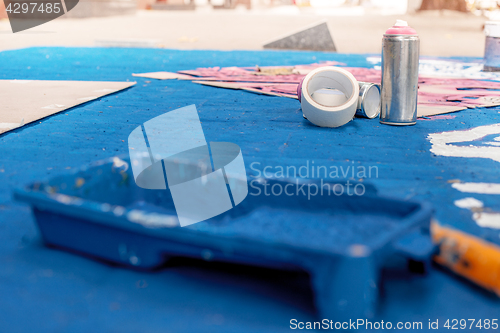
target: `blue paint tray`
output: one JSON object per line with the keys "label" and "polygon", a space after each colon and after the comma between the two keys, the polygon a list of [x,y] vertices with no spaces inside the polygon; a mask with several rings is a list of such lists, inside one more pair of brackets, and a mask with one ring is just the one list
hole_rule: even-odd
{"label": "blue paint tray", "polygon": [[[296,271],[305,271],[309,273],[317,309],[322,318],[338,319],[363,318],[374,313],[381,282],[381,273],[384,268],[397,266],[406,271],[408,262],[427,265],[434,248],[429,237],[429,228],[432,210],[428,204],[380,197],[372,187],[365,185],[365,195],[334,194],[327,191],[313,198],[300,191],[293,192],[293,186],[325,185],[319,181],[299,179],[258,179],[249,175],[248,180],[252,185],[245,200],[231,210],[205,221],[183,227],[179,226],[170,190],[148,190],[140,188],[135,184],[131,169],[126,167],[129,162],[115,159],[97,163],[73,173],[56,177],[44,182],[37,182],[14,193],[16,199],[30,204],[44,240],[48,244],[128,266],[144,269],[149,269],[164,264],[169,257],[179,256]],[[295,195],[265,195],[265,185],[269,188],[276,184],[283,187],[290,184],[289,192]]]}

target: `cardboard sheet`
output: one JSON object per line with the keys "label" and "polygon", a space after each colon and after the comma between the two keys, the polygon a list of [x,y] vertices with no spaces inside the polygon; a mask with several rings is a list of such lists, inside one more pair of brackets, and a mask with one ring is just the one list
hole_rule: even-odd
{"label": "cardboard sheet", "polygon": [[438,115],[451,113],[467,109],[467,107],[448,106],[442,105],[433,105],[419,104],[417,107],[417,116],[420,117],[426,117]]}
{"label": "cardboard sheet", "polygon": [[133,86],[136,82],[119,82],[69,81],[13,80],[0,80],[0,134],[65,110],[75,106],[124,89]]}
{"label": "cardboard sheet", "polygon": [[[297,99],[296,92],[297,86],[306,74],[315,68],[322,66],[338,66],[343,64],[331,61],[327,62],[304,65],[277,67],[221,67],[201,68],[193,70],[185,70],[174,73],[162,72],[138,74],[133,75],[158,79],[172,79],[191,80],[195,83],[229,89],[239,89],[255,93]],[[453,77],[433,76],[419,76],[418,118],[449,113],[463,110],[468,108],[485,107],[500,105],[500,83],[469,78]],[[350,67],[343,67],[355,76],[358,81],[380,83],[381,79],[381,70],[374,68]]]}
{"label": "cardboard sheet", "polygon": [[150,73],[145,73],[139,74],[133,73],[132,75],[136,77],[142,77],[156,79],[160,80],[177,79],[192,79],[190,80],[196,79],[196,78],[192,76],[175,73],[169,72],[148,72]]}
{"label": "cardboard sheet", "polygon": [[210,86],[229,89],[239,90],[239,89],[259,94],[282,97],[286,97],[296,99],[298,99],[296,92],[297,84],[279,84],[283,88],[279,89],[276,84],[249,83],[245,82],[224,82],[202,81],[192,81],[195,83]]}

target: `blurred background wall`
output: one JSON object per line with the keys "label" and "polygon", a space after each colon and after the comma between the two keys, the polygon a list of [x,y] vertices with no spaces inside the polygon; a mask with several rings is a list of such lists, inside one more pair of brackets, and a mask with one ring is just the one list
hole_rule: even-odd
{"label": "blurred background wall", "polygon": [[265,43],[320,21],[327,21],[338,52],[347,53],[370,53],[379,54],[382,35],[397,19],[407,20],[418,32],[421,37],[421,54],[431,56],[483,56],[485,38],[483,32],[484,23],[488,20],[500,19],[499,1],[495,0],[81,0],[74,9],[62,17],[26,31],[12,35],[3,5],[4,0],[0,0],[0,33],[0,50],[37,46],[101,46],[156,47],[183,49],[253,50],[261,49]]}
{"label": "blurred background wall", "polygon": [[[500,16],[500,0],[81,0],[76,8],[65,16],[68,17],[92,17],[131,14],[137,9],[172,10],[223,9],[242,9],[262,11],[269,10],[273,12],[280,12],[327,15],[332,14],[358,14],[367,12],[378,13],[382,15],[411,13],[426,10],[450,10],[469,13],[491,17]],[[0,0],[0,18],[6,18],[5,7],[2,0]]]}

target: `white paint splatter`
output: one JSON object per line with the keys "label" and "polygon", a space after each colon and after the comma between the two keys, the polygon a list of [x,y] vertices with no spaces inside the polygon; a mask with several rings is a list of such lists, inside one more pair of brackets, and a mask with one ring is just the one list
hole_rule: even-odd
{"label": "white paint splatter", "polygon": [[127,162],[124,161],[117,157],[113,157],[113,168],[120,169],[124,172],[128,170],[129,166]]}
{"label": "white paint splatter", "polygon": [[[429,134],[428,138],[432,145],[430,151],[437,155],[443,156],[473,158],[488,158],[500,163],[500,146],[498,146],[500,137],[495,137],[494,141],[486,142],[489,146],[461,146],[450,144],[453,143],[466,142],[479,140],[488,135],[500,134],[500,124],[495,124],[491,125],[481,126],[462,131],[453,131]],[[500,183],[453,183],[451,186],[461,192],[470,193],[491,194],[496,195],[500,194]],[[500,212],[491,212],[475,211],[472,217],[478,226],[489,228],[500,229]],[[454,201],[456,207],[472,210],[482,210],[484,205],[482,201],[470,197]]]}
{"label": "white paint splatter", "polygon": [[462,192],[469,193],[492,194],[500,194],[500,183],[453,183],[452,187]]}
{"label": "white paint splatter", "polygon": [[423,76],[440,77],[469,78],[467,79],[481,79],[500,80],[500,73],[490,72],[483,72],[483,62],[471,62],[449,61],[434,59],[421,59],[419,62],[419,75]]}
{"label": "white paint splatter", "polygon": [[496,134],[500,134],[500,124],[495,124],[491,125],[481,126],[467,130],[461,131],[453,131],[429,134],[428,137],[432,145],[430,151],[437,155],[454,157],[477,158],[488,158],[498,162],[500,162],[500,147],[492,146],[460,146],[449,144],[454,143],[465,142],[478,140],[488,135]]}
{"label": "white paint splatter", "polygon": [[372,64],[377,64],[381,63],[381,57],[377,56],[371,56],[366,58],[367,62],[371,63]]}
{"label": "white paint splatter", "polygon": [[478,212],[473,214],[473,218],[478,225],[482,227],[497,229],[500,229],[500,213]]}
{"label": "white paint splatter", "polygon": [[481,211],[484,206],[483,202],[471,197],[458,200],[454,202],[457,207],[472,210],[480,210],[473,213],[472,217],[478,226],[488,228],[500,229],[500,213],[496,212],[485,212]]}
{"label": "white paint splatter", "polygon": [[[469,62],[451,61],[436,59],[419,59],[419,75],[429,77],[447,77],[477,79],[486,79],[498,81],[500,80],[500,73],[496,72],[483,72],[483,62]],[[377,56],[371,56],[366,58],[367,62],[373,65],[377,65],[381,63],[381,57]],[[380,69],[380,66],[374,66],[375,69]]]}
{"label": "white paint splatter", "polygon": [[484,206],[483,202],[471,197],[470,197],[462,199],[458,200],[457,199],[454,203],[457,207],[462,208],[468,209],[475,208],[481,208]]}
{"label": "white paint splatter", "polygon": [[127,215],[127,219],[132,222],[136,223],[141,224],[146,227],[153,228],[170,227],[174,227],[179,226],[178,218],[172,215],[168,215],[156,213],[147,213],[143,211],[139,210],[131,210]]}
{"label": "white paint splatter", "polygon": [[492,142],[484,142],[484,144],[486,144],[494,146],[500,146],[500,142],[494,141],[490,141]]}

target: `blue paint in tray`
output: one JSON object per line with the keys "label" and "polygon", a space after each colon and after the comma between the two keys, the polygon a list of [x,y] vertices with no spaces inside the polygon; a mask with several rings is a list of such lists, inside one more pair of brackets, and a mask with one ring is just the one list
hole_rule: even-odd
{"label": "blue paint in tray", "polygon": [[[46,182],[38,182],[15,192],[15,198],[31,204],[37,222],[46,243],[132,267],[148,269],[162,265],[168,257],[180,256],[289,270],[304,270],[310,274],[317,308],[321,316],[339,319],[373,316],[379,292],[380,270],[398,256],[428,264],[434,248],[429,237],[429,226],[432,210],[429,204],[378,197],[374,188],[368,185],[364,195],[347,194],[339,195],[325,191],[322,196],[308,197],[305,192],[295,191],[294,186],[320,183],[314,180],[249,178],[260,191],[251,193],[236,207],[211,219],[181,228],[178,224],[170,190],[144,190],[135,184],[131,168],[124,168],[130,161],[120,161],[121,168],[116,167],[114,158],[69,174],[56,177]],[[265,195],[263,183],[268,186],[293,184],[289,192],[298,195]]]}

